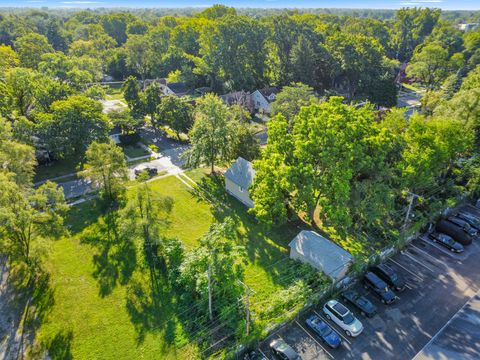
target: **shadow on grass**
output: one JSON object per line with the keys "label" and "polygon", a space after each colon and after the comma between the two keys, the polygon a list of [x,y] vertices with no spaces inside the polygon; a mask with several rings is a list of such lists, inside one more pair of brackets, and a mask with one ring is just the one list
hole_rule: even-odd
{"label": "shadow on grass", "polygon": [[80,232],[97,221],[102,214],[102,205],[100,201],[96,200],[90,200],[70,207],[66,217],[65,222],[68,226],[69,230],[74,234]]}
{"label": "shadow on grass", "polygon": [[175,326],[174,321],[173,292],[163,275],[156,267],[151,267],[144,270],[149,273],[148,279],[137,273],[131,280],[127,288],[127,296],[126,307],[132,323],[134,325],[137,335],[137,342],[142,343],[148,333],[165,331],[164,337],[168,344],[175,342]]}
{"label": "shadow on grass", "polygon": [[93,256],[93,261],[95,269],[92,275],[98,281],[99,289],[99,293],[101,297],[108,296],[118,284],[124,285],[128,283],[137,265],[136,249],[133,241],[120,236],[117,225],[117,212],[111,211],[104,216],[99,218],[96,224],[90,228],[81,235],[81,242],[85,243],[97,248],[98,253]]}
{"label": "shadow on grass", "polygon": [[64,330],[58,332],[49,342],[47,345],[48,352],[50,359],[55,360],[71,360],[73,357],[71,351],[71,344],[73,340],[73,332],[70,330]]}
{"label": "shadow on grass", "polygon": [[8,278],[5,288],[0,294],[0,303],[7,304],[11,318],[11,331],[7,336],[8,340],[2,345],[6,358],[23,358],[23,354],[28,350],[29,354],[37,350],[33,347],[37,330],[42,324],[50,312],[54,304],[54,292],[50,285],[50,276],[38,266],[29,272],[25,266],[16,264],[13,268],[9,268]]}
{"label": "shadow on grass", "polygon": [[210,175],[202,178],[198,183],[200,189],[192,190],[192,193],[197,196],[198,201],[203,201],[203,197],[208,198],[211,203],[216,205],[211,207],[216,221],[222,222],[227,216],[232,218],[237,226],[237,240],[239,244],[244,246],[247,252],[249,262],[257,265],[263,269],[276,285],[287,286],[293,283],[299,277],[289,276],[285,276],[289,253],[288,244],[298,233],[302,229],[307,227],[302,223],[290,223],[280,226],[269,228],[259,223],[253,215],[249,214],[247,208],[234,198],[226,193],[223,176],[219,175]]}

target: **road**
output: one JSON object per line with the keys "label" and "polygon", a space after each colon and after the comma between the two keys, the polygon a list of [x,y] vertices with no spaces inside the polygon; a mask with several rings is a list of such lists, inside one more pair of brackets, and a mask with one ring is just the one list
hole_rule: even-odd
{"label": "road", "polygon": [[[371,319],[366,319],[350,306],[349,307],[364,325],[364,332],[357,338],[349,338],[334,324],[328,321],[344,338],[342,346],[337,349],[330,349],[304,326],[305,319],[313,312],[308,312],[272,335],[261,344],[261,349],[269,359],[273,359],[268,349],[268,343],[274,338],[282,338],[294,348],[304,360],[331,359],[395,359],[404,360],[414,358],[436,334],[440,332],[445,326],[480,289],[480,239],[475,242],[462,254],[454,254],[424,238],[414,239],[405,251],[394,256],[386,262],[407,280],[407,289],[398,294],[399,298],[393,305],[384,305],[370,292],[365,291],[360,284],[355,284],[354,289],[366,295],[379,309],[378,314]],[[463,344],[470,344],[465,350],[468,356],[461,352],[463,348],[450,345],[455,334],[460,334],[461,320],[452,321],[450,333],[435,342],[428,352],[437,351],[433,357],[420,357],[416,359],[453,359],[449,354],[453,346],[458,353],[456,359],[480,359],[478,342],[469,333],[469,327],[465,325]],[[312,309],[322,316],[321,307]],[[480,321],[471,320],[478,328]],[[472,309],[469,314],[462,316],[471,318]]]}
{"label": "road", "polygon": [[[148,127],[140,130],[141,135],[147,142],[155,144],[159,150],[158,152],[151,151],[151,157],[156,159],[150,160],[129,166],[129,179],[135,179],[135,169],[143,169],[147,167],[156,168],[159,174],[167,174],[176,175],[183,172],[182,168],[185,164],[185,160],[182,156],[185,151],[189,148],[189,145],[174,140],[169,138],[160,130]],[[87,179],[77,179],[60,183],[59,186],[63,188],[66,200],[76,199],[91,193],[93,190],[91,181]]]}

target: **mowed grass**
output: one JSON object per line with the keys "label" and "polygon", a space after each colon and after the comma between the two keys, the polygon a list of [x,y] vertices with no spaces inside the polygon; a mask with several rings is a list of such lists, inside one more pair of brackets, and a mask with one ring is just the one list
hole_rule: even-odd
{"label": "mowed grass", "polygon": [[[122,246],[105,239],[105,221],[94,200],[72,207],[67,222],[71,231],[71,235],[53,243],[45,265],[51,276],[51,286],[54,291],[54,303],[47,317],[39,328],[38,340],[50,350],[51,358],[101,359],[196,359],[199,351],[194,343],[190,343],[181,323],[178,319],[175,295],[166,285],[154,288],[151,281],[151,273],[141,258],[141,245]],[[169,226],[163,235],[182,240],[188,250],[193,249],[212,223],[230,216],[236,222],[239,235],[238,242],[245,246],[247,257],[245,280],[257,293],[252,299],[255,311],[262,311],[262,304],[275,292],[291,284],[292,279],[285,278],[284,272],[287,267],[288,243],[299,230],[293,226],[269,231],[255,221],[242,205],[224,193],[221,177],[207,177],[203,170],[196,170],[189,173],[200,185],[217,197],[213,205],[172,175],[149,183],[155,191],[175,199]]]}

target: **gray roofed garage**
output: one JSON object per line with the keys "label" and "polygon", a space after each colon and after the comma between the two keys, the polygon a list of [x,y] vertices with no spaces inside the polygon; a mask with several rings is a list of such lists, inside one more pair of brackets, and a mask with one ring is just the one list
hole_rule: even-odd
{"label": "gray roofed garage", "polygon": [[353,261],[353,256],[342,248],[324,237],[313,231],[302,230],[290,243],[289,246],[291,248],[290,257],[305,263],[308,263],[317,269],[323,272],[334,281],[340,280],[344,277]]}

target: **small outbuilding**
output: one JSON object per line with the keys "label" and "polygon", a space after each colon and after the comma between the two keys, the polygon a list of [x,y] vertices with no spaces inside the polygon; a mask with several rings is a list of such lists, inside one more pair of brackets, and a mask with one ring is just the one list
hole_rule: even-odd
{"label": "small outbuilding", "polygon": [[290,258],[296,260],[306,263],[323,272],[335,282],[341,280],[347,273],[353,261],[353,256],[342,248],[324,237],[313,231],[302,230],[289,244],[290,250]]}
{"label": "small outbuilding", "polygon": [[236,198],[246,206],[252,208],[254,204],[250,196],[249,190],[248,190],[252,183],[255,176],[255,171],[253,168],[252,163],[248,161],[241,157],[239,157],[224,174],[225,178],[225,186],[228,193]]}

